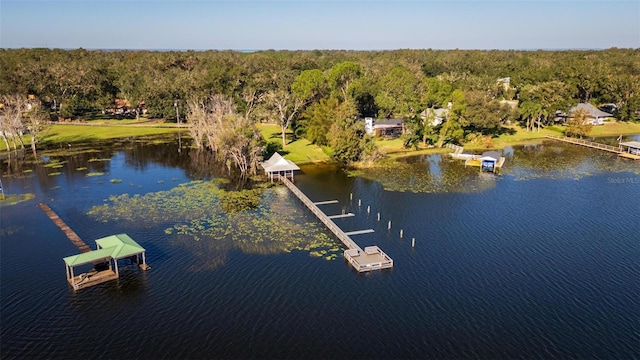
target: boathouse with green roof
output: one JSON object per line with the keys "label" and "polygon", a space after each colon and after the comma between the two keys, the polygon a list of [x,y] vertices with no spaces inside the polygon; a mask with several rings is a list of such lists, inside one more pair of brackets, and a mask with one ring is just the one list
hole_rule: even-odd
{"label": "boathouse with green roof", "polygon": [[[63,259],[66,266],[66,274],[69,284],[76,290],[119,278],[118,260],[128,258],[135,259],[141,269],[146,270],[150,268],[146,263],[146,250],[126,234],[119,234],[105,237],[96,240],[97,249],[92,251],[66,257]],[[73,268],[91,263],[95,265],[104,263],[108,263],[108,269],[99,270],[95,268],[88,272],[75,275]]]}

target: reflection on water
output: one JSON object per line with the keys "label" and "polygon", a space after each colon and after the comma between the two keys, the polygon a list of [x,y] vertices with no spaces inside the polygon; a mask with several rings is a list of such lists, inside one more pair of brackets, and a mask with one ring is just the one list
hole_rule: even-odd
{"label": "reflection on water", "polygon": [[[340,203],[323,205],[325,213],[353,212],[356,216],[335,220],[345,231],[372,228],[376,232],[353,237],[360,246],[378,245],[395,260],[394,270],[359,275],[345,261],[322,261],[309,255],[328,257],[340,253],[339,244],[284,187],[254,186],[217,180],[228,173],[205,153],[176,148],[181,140],[170,138],[164,145],[131,139],[103,148],[95,145],[85,153],[49,153],[47,161],[3,162],[2,179],[6,193],[34,193],[34,199],[0,209],[0,358],[48,358],[324,358],[635,358],[638,353],[638,295],[640,291],[639,201],[640,187],[639,162],[620,160],[613,155],[552,142],[504,151],[508,159],[501,175],[485,174],[445,155],[415,157],[352,177],[332,166],[305,166],[294,181],[314,201],[337,199]],[[75,292],[67,286],[62,258],[79,252],[36,205],[45,201],[86,241],[125,231],[145,248],[152,270],[146,272],[122,262],[120,279]]]}
{"label": "reflection on water", "polygon": [[540,144],[525,145],[517,147],[513,154],[507,157],[506,165],[503,169],[503,173],[514,177],[518,180],[525,180],[537,178],[570,179],[577,179],[588,176],[610,172],[614,173],[627,172],[640,174],[640,163],[621,158],[615,154],[556,141],[546,141]]}
{"label": "reflection on water", "polygon": [[498,178],[493,174],[481,173],[478,167],[464,166],[464,160],[451,159],[447,154],[438,154],[436,155],[425,155],[409,157],[396,162],[386,162],[380,166],[365,168],[350,172],[351,176],[359,176],[380,182],[386,190],[390,191],[434,193],[443,192],[478,192],[493,188]]}
{"label": "reflection on water", "polygon": [[502,176],[513,177],[517,180],[526,180],[540,178],[563,179],[578,179],[582,177],[604,173],[614,173],[629,172],[640,175],[640,164],[610,153],[551,140],[538,144],[532,144],[509,147],[502,152],[507,161],[497,174],[480,172],[478,167],[464,165],[464,160],[453,159],[447,154],[424,155],[409,157],[396,162],[387,162],[378,167],[358,169],[349,173],[354,176],[359,176],[380,182],[387,191],[435,193],[442,192],[480,192],[493,188]]}

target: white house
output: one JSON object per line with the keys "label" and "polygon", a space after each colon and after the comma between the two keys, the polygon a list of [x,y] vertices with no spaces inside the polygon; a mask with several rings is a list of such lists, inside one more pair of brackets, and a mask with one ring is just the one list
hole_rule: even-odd
{"label": "white house", "polygon": [[384,136],[389,137],[402,135],[404,131],[404,119],[376,119],[371,117],[367,117],[363,120],[365,120],[364,125],[366,133],[373,136]]}
{"label": "white house", "polygon": [[428,125],[434,127],[442,124],[448,115],[449,109],[444,108],[440,108],[430,109],[430,108],[423,111],[420,115],[423,120],[427,120],[428,118],[432,117]]}

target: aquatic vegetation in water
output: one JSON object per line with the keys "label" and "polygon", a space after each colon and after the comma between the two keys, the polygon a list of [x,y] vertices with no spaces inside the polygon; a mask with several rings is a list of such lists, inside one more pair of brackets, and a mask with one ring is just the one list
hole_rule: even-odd
{"label": "aquatic vegetation in water", "polygon": [[0,194],[0,205],[5,206],[9,206],[18,204],[22,202],[30,200],[34,198],[35,198],[35,194],[31,193],[27,193],[23,194],[5,194],[4,198],[4,200]]}
{"label": "aquatic vegetation in water", "polygon": [[88,214],[96,219],[104,222],[115,221],[122,221],[149,227],[167,226],[164,231],[173,241],[190,249],[202,264],[194,268],[212,268],[223,262],[224,254],[233,249],[239,249],[247,253],[270,254],[297,251],[319,252],[320,256],[330,260],[335,259],[340,251],[340,245],[307,211],[296,202],[292,195],[274,188],[259,187],[254,189],[237,191],[226,191],[219,188],[219,182],[214,181],[208,182],[197,181],[183,184],[166,191],[131,196],[127,194],[110,197],[107,204],[96,206],[89,210]]}
{"label": "aquatic vegetation in water", "polygon": [[114,184],[120,183],[123,181],[120,179],[111,179],[110,182]]}
{"label": "aquatic vegetation in water", "polygon": [[109,158],[91,158],[93,159],[89,159],[88,162],[107,162],[112,160]]}
{"label": "aquatic vegetation in water", "polygon": [[51,172],[53,173],[49,173],[48,176],[56,176],[61,175],[61,172]]}
{"label": "aquatic vegetation in water", "polygon": [[101,176],[105,174],[102,172],[89,172],[91,173],[87,173],[86,176],[91,177],[97,176]]}
{"label": "aquatic vegetation in water", "polygon": [[87,170],[87,167],[79,167],[74,170],[78,171],[82,171]]}
{"label": "aquatic vegetation in water", "polygon": [[44,165],[42,165],[46,168],[62,168],[67,161],[52,160],[52,161]]}
{"label": "aquatic vegetation in water", "polygon": [[443,155],[425,155],[394,161],[384,161],[373,167],[364,168],[348,171],[349,176],[357,176],[379,182],[388,191],[424,193],[457,192],[477,192],[486,190],[494,187],[498,177],[493,174],[480,174],[478,167],[464,167],[464,161],[452,159]]}

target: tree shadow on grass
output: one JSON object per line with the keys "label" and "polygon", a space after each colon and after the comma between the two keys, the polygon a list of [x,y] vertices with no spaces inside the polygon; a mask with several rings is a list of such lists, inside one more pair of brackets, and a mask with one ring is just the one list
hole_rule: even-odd
{"label": "tree shadow on grass", "polygon": [[488,129],[484,131],[482,131],[482,135],[485,136],[489,135],[493,138],[496,138],[502,135],[514,135],[517,133],[516,129],[501,126],[493,129]]}

